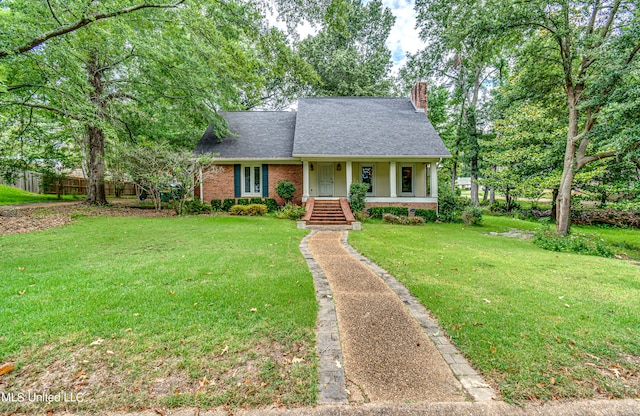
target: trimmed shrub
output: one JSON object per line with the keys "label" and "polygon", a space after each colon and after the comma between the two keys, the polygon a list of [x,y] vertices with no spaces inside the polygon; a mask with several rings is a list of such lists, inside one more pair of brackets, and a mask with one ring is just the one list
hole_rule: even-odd
{"label": "trimmed shrub", "polygon": [[245,198],[239,198],[237,201],[237,205],[249,205],[249,199]]}
{"label": "trimmed shrub", "polygon": [[409,212],[408,208],[404,207],[385,206],[383,207],[373,207],[369,209],[369,214],[371,218],[382,218],[384,214],[388,213],[397,216],[408,216]]}
{"label": "trimmed shrub", "polygon": [[254,204],[263,204],[263,202],[262,198],[258,197],[251,197],[249,201],[249,205]]}
{"label": "trimmed shrub", "polygon": [[247,215],[247,210],[248,206],[246,205],[235,205],[230,208],[229,213],[232,215],[238,215],[242,216]]}
{"label": "trimmed shrub", "polygon": [[211,202],[211,207],[214,212],[218,212],[222,211],[223,203],[221,199],[212,199]]}
{"label": "trimmed shrub", "polygon": [[296,189],[292,182],[286,179],[280,179],[277,183],[275,190],[277,195],[286,201],[289,202],[292,198]]}
{"label": "trimmed shrub", "polygon": [[182,210],[183,213],[189,215],[207,214],[211,213],[212,209],[209,205],[204,203],[199,199],[195,199],[193,200],[185,201]]}
{"label": "trimmed shrub", "polygon": [[303,217],[306,213],[305,207],[301,207],[291,203],[287,203],[284,207],[280,208],[276,213],[276,218],[287,219],[298,220]]}
{"label": "trimmed shrub", "polygon": [[468,226],[474,226],[482,224],[482,216],[483,212],[481,208],[476,206],[467,206],[462,212],[461,216],[464,223]]}
{"label": "trimmed shrub", "polygon": [[366,183],[357,182],[353,182],[350,187],[350,206],[353,213],[359,212],[363,212],[365,208],[366,202],[366,194],[370,185]]}
{"label": "trimmed shrub", "polygon": [[276,200],[273,198],[265,198],[263,202],[267,207],[268,208],[268,212],[274,212],[277,210],[278,206]]}
{"label": "trimmed shrub", "polygon": [[247,214],[253,216],[260,216],[266,214],[268,211],[267,206],[263,204],[249,204],[247,207]]}
{"label": "trimmed shrub", "polygon": [[229,212],[231,208],[235,205],[236,205],[236,200],[231,198],[226,198],[228,199],[224,199],[223,204],[223,211],[228,212]]}
{"label": "trimmed shrub", "polygon": [[231,215],[248,216],[259,216],[263,215],[267,213],[267,209],[266,205],[262,204],[250,204],[248,205],[234,205],[229,211]]}
{"label": "trimmed shrub", "polygon": [[435,222],[437,219],[437,214],[436,210],[430,209],[418,209],[420,208],[416,209],[414,214],[416,217],[420,217],[424,219],[426,223],[427,222]]}

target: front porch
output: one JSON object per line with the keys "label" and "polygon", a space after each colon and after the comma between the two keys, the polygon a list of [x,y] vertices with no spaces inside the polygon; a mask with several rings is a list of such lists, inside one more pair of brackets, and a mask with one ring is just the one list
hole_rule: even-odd
{"label": "front porch", "polygon": [[369,191],[367,195],[367,206],[405,206],[414,208],[418,207],[436,209],[437,205],[438,182],[437,177],[437,159],[420,160],[416,159],[380,160],[351,160],[303,159],[303,203],[312,198],[319,200],[326,199],[347,198],[349,189],[352,182],[361,182],[369,184]]}

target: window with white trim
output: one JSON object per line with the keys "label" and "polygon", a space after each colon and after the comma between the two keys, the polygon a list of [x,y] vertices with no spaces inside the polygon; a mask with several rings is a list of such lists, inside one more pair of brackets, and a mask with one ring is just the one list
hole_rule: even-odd
{"label": "window with white trim", "polygon": [[375,184],[374,177],[374,169],[372,165],[367,166],[361,166],[361,182],[369,185],[367,192],[368,195],[374,195],[374,188]]}
{"label": "window with white trim", "polygon": [[261,196],[261,189],[262,169],[261,165],[242,165],[242,169],[241,171],[242,175],[241,179],[242,183],[242,197],[254,197]]}
{"label": "window with white trim", "polygon": [[415,186],[414,180],[415,166],[414,164],[402,164],[400,167],[400,176],[399,180],[400,184],[399,194],[403,196],[414,196],[415,194],[414,188]]}

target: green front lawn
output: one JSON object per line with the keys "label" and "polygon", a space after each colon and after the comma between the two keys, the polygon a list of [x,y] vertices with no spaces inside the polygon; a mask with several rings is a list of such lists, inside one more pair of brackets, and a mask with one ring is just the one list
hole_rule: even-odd
{"label": "green front lawn", "polygon": [[[44,202],[59,201],[56,195],[44,194],[37,194],[28,192],[4,185],[0,185],[0,205],[8,205],[29,203],[36,202]],[[76,200],[78,196],[62,195],[63,200]]]}
{"label": "green front lawn", "polygon": [[217,217],[156,218],[110,217],[79,218],[72,225],[29,234],[0,236],[0,299],[0,363],[14,363],[17,369],[1,378],[3,392],[29,391],[78,392],[85,394],[83,403],[36,405],[0,402],[0,413],[21,410],[44,412],[47,408],[95,411],[146,408],[152,406],[254,406],[278,404],[293,405],[315,403],[317,382],[314,333],[316,306],[312,277],[298,247],[305,232],[295,228],[295,223],[271,218]]}
{"label": "green front lawn", "polygon": [[[505,231],[510,228],[536,229],[538,224],[501,217],[484,216],[484,226],[468,228],[461,224],[430,224],[420,227],[365,224],[363,232],[350,233],[349,240],[354,247],[394,275],[434,314],[455,343],[476,368],[496,386],[507,400],[514,401],[594,397],[638,397],[640,393],[640,266],[628,261],[545,251],[522,239],[487,235],[491,231]],[[640,236],[639,230],[584,229],[580,231],[597,232],[609,241],[637,243]]]}

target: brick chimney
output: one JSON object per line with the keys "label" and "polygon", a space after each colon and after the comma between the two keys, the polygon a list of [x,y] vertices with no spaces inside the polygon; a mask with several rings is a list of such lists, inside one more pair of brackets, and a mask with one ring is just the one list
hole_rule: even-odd
{"label": "brick chimney", "polygon": [[411,100],[413,104],[417,111],[423,111],[427,113],[428,106],[427,95],[427,82],[419,81],[412,87],[410,94]]}

